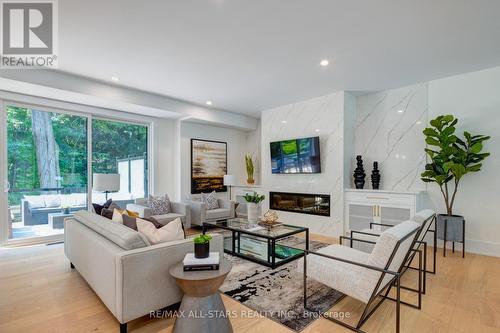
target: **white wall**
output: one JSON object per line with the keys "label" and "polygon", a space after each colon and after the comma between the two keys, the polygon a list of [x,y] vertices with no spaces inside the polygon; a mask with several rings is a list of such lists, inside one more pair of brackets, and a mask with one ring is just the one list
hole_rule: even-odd
{"label": "white wall", "polygon": [[176,185],[176,172],[177,172],[175,164],[176,158],[176,142],[177,144],[175,122],[176,121],[167,119],[158,119],[153,122],[153,141],[152,145],[153,153],[153,167],[152,171],[154,182],[152,188],[152,193],[158,195],[167,193],[172,200],[179,200]]}
{"label": "white wall", "polygon": [[[228,161],[227,170],[228,174],[234,174],[242,185],[246,181],[246,176],[244,156],[247,150],[246,145],[247,132],[234,129],[212,126],[204,124],[195,123],[184,121],[181,125],[181,137],[180,141],[181,147],[181,172],[180,176],[181,180],[181,200],[185,200],[189,197],[196,198],[200,195],[191,195],[191,153],[190,142],[191,138],[221,141],[227,142],[227,163]],[[228,197],[228,192],[219,193],[219,197]]]}
{"label": "white wall", "polygon": [[[264,111],[261,118],[262,139],[261,143],[262,157],[262,185],[265,191],[273,191],[327,194],[331,195],[331,217],[325,217],[285,212],[279,211],[280,220],[287,223],[309,227],[311,232],[336,236],[342,234],[343,204],[344,161],[344,92],[338,92],[329,95]],[[288,175],[272,174],[270,156],[270,142],[301,137],[311,137],[320,135],[321,164],[322,172],[318,174],[300,174]],[[268,210],[268,202],[263,209]]]}
{"label": "white wall", "polygon": [[[425,143],[422,131],[431,119],[443,114],[454,114],[459,120],[458,134],[467,130],[473,133],[491,135],[492,139],[485,144],[485,151],[491,152],[491,156],[485,161],[482,172],[464,177],[455,205],[454,213],[465,216],[467,221],[466,234],[467,250],[472,252],[500,256],[500,224],[496,215],[496,206],[500,200],[498,188],[500,184],[496,174],[500,168],[500,151],[498,133],[500,126],[500,67],[432,81],[425,83],[357,97],[356,153],[364,156],[366,171],[370,172],[371,168],[369,164],[374,160],[381,160],[382,189],[407,190],[426,190],[426,205],[439,213],[445,211],[442,196],[436,184],[424,184],[420,179],[420,174],[426,164],[424,152]],[[404,113],[396,112],[404,106]],[[369,187],[369,177],[367,181]]]}
{"label": "white wall", "polygon": [[[455,202],[454,213],[465,216],[467,222],[466,229],[466,235],[467,249],[474,252],[500,256],[500,221],[498,211],[500,200],[500,181],[498,175],[500,167],[500,67],[432,81],[429,84],[429,120],[441,114],[454,114],[459,120],[457,132],[462,134],[464,129],[474,134],[484,134],[493,136],[484,146],[484,150],[492,154],[484,163],[480,173],[465,175]],[[445,210],[442,197],[436,185],[428,184],[428,191],[432,204],[440,213]]]}
{"label": "white wall", "polygon": [[370,177],[374,161],[378,161],[381,175],[380,189],[385,190],[408,191],[416,191],[425,190],[425,184],[420,181],[420,173],[424,170],[426,156],[424,151],[425,143],[422,139],[422,131],[427,122],[427,83],[423,83],[406,87],[364,95],[357,98],[357,108],[355,138],[355,155],[362,155],[366,174],[365,189],[372,189]]}

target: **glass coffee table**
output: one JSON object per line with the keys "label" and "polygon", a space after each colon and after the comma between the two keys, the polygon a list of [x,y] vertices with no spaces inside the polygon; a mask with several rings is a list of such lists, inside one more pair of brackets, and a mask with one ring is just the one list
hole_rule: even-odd
{"label": "glass coffee table", "polygon": [[[305,254],[296,243],[305,243],[304,249],[309,250],[309,228],[283,224],[273,227],[260,226],[259,224],[250,222],[242,218],[230,219],[204,223],[203,230],[204,234],[209,227],[219,228],[230,231],[224,234],[224,252],[236,256],[270,267],[275,268],[289,262],[301,257]],[[301,234],[302,237],[289,237]]]}

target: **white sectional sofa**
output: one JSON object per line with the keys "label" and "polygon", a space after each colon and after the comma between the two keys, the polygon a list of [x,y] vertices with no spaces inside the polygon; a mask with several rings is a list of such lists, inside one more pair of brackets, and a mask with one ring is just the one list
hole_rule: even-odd
{"label": "white sectional sofa", "polygon": [[[123,225],[87,211],[80,211],[75,213],[74,217],[65,220],[65,253],[71,264],[87,282],[120,323],[120,333],[127,332],[127,322],[181,301],[182,293],[169,273],[170,266],[182,260],[187,252],[193,252],[193,241],[189,239],[164,243],[151,246],[145,237],[139,233]],[[214,235],[211,245],[211,251],[218,251],[223,254],[223,240],[221,235]]]}

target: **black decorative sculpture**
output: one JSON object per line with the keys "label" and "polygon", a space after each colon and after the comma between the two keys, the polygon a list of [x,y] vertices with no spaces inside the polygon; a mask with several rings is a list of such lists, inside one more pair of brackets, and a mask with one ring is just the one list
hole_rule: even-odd
{"label": "black decorative sculpture", "polygon": [[373,164],[373,168],[371,176],[372,187],[374,190],[378,190],[380,187],[380,178],[381,180],[380,172],[378,168],[378,162],[374,162]]}
{"label": "black decorative sculpture", "polygon": [[366,174],[365,173],[363,166],[362,156],[358,155],[356,158],[357,162],[357,166],[355,170],[354,171],[354,182],[356,189],[363,189],[364,187]]}

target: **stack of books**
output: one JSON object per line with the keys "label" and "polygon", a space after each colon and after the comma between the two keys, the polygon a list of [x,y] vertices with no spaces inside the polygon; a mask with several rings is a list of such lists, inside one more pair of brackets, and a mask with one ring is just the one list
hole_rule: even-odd
{"label": "stack of books", "polygon": [[219,270],[219,263],[220,259],[219,252],[210,252],[209,257],[201,259],[195,258],[193,253],[187,253],[183,261],[184,271],[190,271],[213,270]]}

